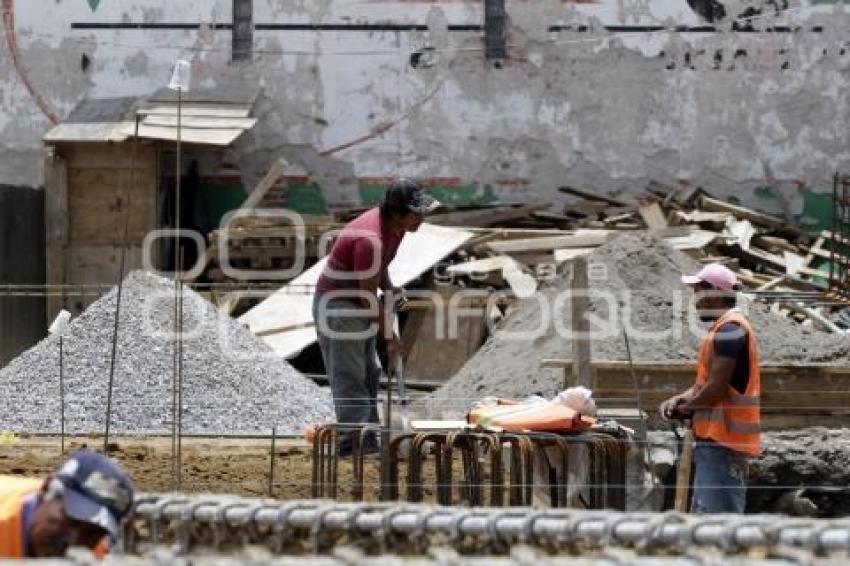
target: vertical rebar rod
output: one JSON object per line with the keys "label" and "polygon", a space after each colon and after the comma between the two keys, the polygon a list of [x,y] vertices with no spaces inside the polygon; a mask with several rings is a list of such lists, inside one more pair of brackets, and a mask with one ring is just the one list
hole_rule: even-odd
{"label": "vertical rebar rod", "polygon": [[[182,483],[182,402],[183,385],[182,381],[183,357],[183,319],[184,315],[183,306],[183,299],[184,285],[181,280],[178,285],[178,307],[177,362],[177,456],[176,460],[177,470],[177,486],[180,487]],[[182,270],[184,262],[184,254],[182,249],[178,268]]]}
{"label": "vertical rebar rod", "polygon": [[275,480],[275,455],[276,433],[276,427],[273,427],[272,430],[270,452],[270,465],[268,487],[268,495],[273,498],[273,492]]}
{"label": "vertical rebar rod", "polygon": [[139,115],[137,112],[135,119],[134,139],[131,148],[130,179],[129,187],[125,187],[124,196],[125,213],[120,253],[115,312],[114,318],[107,392],[106,420],[103,447],[103,453],[108,452],[110,432],[113,388],[114,384],[115,364],[117,356],[117,350],[120,310],[123,287],[123,283],[126,259],[126,251],[128,236],[132,193],[134,189],[135,181],[136,156],[138,145]]}
{"label": "vertical rebar rod", "polygon": [[64,339],[61,333],[59,339],[59,390],[60,412],[60,455],[63,455],[65,450],[65,414],[64,391]]}
{"label": "vertical rebar rod", "polygon": [[836,281],[839,277],[839,273],[835,266],[835,256],[836,242],[841,236],[839,228],[839,213],[840,202],[839,191],[840,175],[837,171],[834,176],[833,187],[832,232],[833,240],[830,250],[829,277],[828,286],[830,291],[840,292],[840,288],[837,288]]}
{"label": "vertical rebar rod", "polygon": [[[389,446],[391,441],[392,401],[393,375],[395,372],[395,360],[390,360],[390,353],[388,349],[387,354],[388,366],[385,370],[387,375],[385,422],[381,430],[380,453],[380,500],[385,501],[389,500],[390,492],[390,456]],[[378,305],[381,309],[380,316],[387,318],[390,307],[390,301],[386,301],[386,305]],[[393,328],[391,322],[389,328]]]}
{"label": "vertical rebar rod", "polygon": [[180,362],[181,353],[180,322],[180,257],[181,201],[181,186],[182,176],[181,153],[182,107],[182,88],[177,88],[177,120],[175,170],[175,198],[174,207],[175,211],[174,224],[175,228],[174,245],[174,260],[175,286],[174,309],[174,335],[172,393],[172,483],[177,486],[178,480],[178,455],[179,417],[178,398]]}

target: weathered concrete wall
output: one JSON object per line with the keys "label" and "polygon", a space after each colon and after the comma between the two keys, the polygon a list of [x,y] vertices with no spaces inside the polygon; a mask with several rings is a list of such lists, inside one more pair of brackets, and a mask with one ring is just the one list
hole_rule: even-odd
{"label": "weathered concrete wall", "polygon": [[[402,174],[431,178],[434,185],[477,201],[559,199],[555,186],[570,184],[615,192],[641,189],[650,178],[667,183],[686,181],[764,209],[778,211],[783,200],[797,215],[809,211],[837,169],[850,170],[847,129],[850,55],[845,48],[848,13],[841,2],[690,0],[508,1],[508,59],[499,70],[485,61],[482,38],[483,1],[473,0],[254,0],[254,54],[252,64],[230,65],[231,0],[168,2],[164,0],[3,0],[14,13],[18,57],[0,56],[0,182],[39,184],[38,138],[50,126],[46,114],[64,117],[81,98],[143,94],[166,84],[175,58],[191,57],[195,85],[211,86],[231,80],[256,80],[265,90],[258,109],[262,125],[239,142],[232,155],[247,183],[261,174],[272,152],[284,152],[321,186],[325,204],[356,203],[386,176]],[[772,192],[753,190],[767,185],[767,169],[776,180]],[[749,24],[736,16],[758,14]],[[35,103],[42,96],[46,112]]]}

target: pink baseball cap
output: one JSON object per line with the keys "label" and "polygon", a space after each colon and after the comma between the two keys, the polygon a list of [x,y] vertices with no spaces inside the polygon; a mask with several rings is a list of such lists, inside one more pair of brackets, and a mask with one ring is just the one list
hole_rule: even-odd
{"label": "pink baseball cap", "polygon": [[713,263],[705,266],[696,275],[684,275],[681,279],[684,284],[693,285],[703,282],[709,284],[716,289],[726,291],[731,291],[737,284],[737,278],[735,273],[723,265],[718,263]]}

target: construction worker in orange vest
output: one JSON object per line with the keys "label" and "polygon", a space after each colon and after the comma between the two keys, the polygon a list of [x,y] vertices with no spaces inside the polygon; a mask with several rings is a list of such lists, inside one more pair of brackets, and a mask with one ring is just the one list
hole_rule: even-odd
{"label": "construction worker in orange vest", "polygon": [[694,481],[691,511],[706,513],[743,513],[745,509],[748,459],[760,454],[760,385],[759,352],[755,333],[748,320],[737,307],[736,291],[739,287],[735,273],[720,264],[708,264],[698,274],[682,276],[682,281],[691,287],[694,294],[696,311],[701,320],[712,324],[699,349],[695,385],[688,390],[665,401],[658,409],[663,420],[678,419],[690,420],[694,437]]}
{"label": "construction worker in orange vest", "polygon": [[110,543],[118,537],[121,520],[126,516],[132,505],[134,489],[131,479],[117,464],[105,456],[86,450],[80,450],[73,454],[58,471],[44,480],[0,475],[0,558],[62,557],[70,547],[87,547],[97,556],[102,557],[106,554]]}

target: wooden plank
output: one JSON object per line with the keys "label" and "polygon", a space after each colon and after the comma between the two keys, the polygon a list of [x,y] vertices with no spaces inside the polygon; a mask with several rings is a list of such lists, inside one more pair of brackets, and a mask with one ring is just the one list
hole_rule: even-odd
{"label": "wooden plank", "polygon": [[[769,263],[786,271],[787,264],[785,259],[779,256],[751,246],[748,250],[739,249],[739,253],[750,260],[758,263],[759,261]],[[829,280],[830,276],[828,272],[803,266],[796,272],[798,273]]]}
{"label": "wooden plank", "polygon": [[[51,285],[64,285],[66,278],[66,249],[68,241],[68,190],[67,167],[66,161],[58,155],[55,148],[48,148],[44,163],[45,218],[46,268],[46,284]],[[46,322],[48,326],[64,307],[64,296],[56,294],[48,294],[46,301]]]}
{"label": "wooden plank", "polygon": [[762,235],[757,235],[752,238],[754,243],[761,248],[774,253],[775,250],[786,251],[796,254],[800,254],[800,249],[795,245],[789,242],[784,238]]}
{"label": "wooden plank", "polygon": [[505,241],[489,242],[488,247],[497,253],[510,253],[525,252],[546,251],[561,248],[580,248],[603,245],[615,237],[615,233],[610,231],[593,231],[589,230],[584,232],[578,232],[572,235],[566,236],[547,237]]}
{"label": "wooden plank", "polygon": [[[70,143],[58,145],[59,152],[67,162],[69,168],[76,169],[129,169],[133,163],[131,143]],[[143,142],[138,145],[135,161],[136,170],[155,171],[157,166],[156,161],[156,148],[152,143]]]}
{"label": "wooden plank", "polygon": [[[682,236],[664,236],[664,240],[673,248],[683,251],[698,249],[703,249],[715,240],[719,235],[718,233],[704,230],[699,230],[690,234]],[[663,231],[655,234],[658,235],[664,235]]]}
{"label": "wooden plank", "polygon": [[75,123],[61,123],[51,129],[43,137],[44,143],[78,143],[124,142],[130,136],[124,132],[125,127],[134,122],[117,122]]}
{"label": "wooden plank", "polygon": [[521,239],[548,236],[553,236],[570,235],[575,233],[575,231],[558,229],[540,229],[518,228],[488,227],[469,227],[464,229],[475,234],[482,236],[495,237],[499,239]]}
{"label": "wooden plank", "polygon": [[796,230],[783,219],[772,215],[759,212],[743,207],[735,205],[704,195],[700,198],[700,208],[707,211],[720,212],[727,212],[732,214],[739,219],[746,219],[763,226],[790,231]]}
{"label": "wooden plank", "polygon": [[429,223],[445,226],[457,226],[461,227],[474,226],[485,227],[493,224],[528,217],[531,213],[549,208],[549,202],[519,206],[503,206],[477,210],[459,211],[431,215],[428,219]]}
{"label": "wooden plank", "polygon": [[[819,257],[825,259],[832,260],[834,255],[830,252],[819,247],[813,247],[809,249],[809,253],[806,258],[808,264],[810,264],[807,257]],[[842,256],[838,256],[839,258]]]}
{"label": "wooden plank", "polygon": [[640,215],[650,230],[659,230],[667,227],[668,223],[660,206],[656,201],[651,201],[640,205],[638,209]]}
{"label": "wooden plank", "polygon": [[492,257],[484,258],[458,264],[454,264],[445,269],[449,273],[462,275],[481,274],[496,271],[501,271],[508,263],[509,258],[505,256],[494,256]]}
{"label": "wooden plank", "polygon": [[846,331],[838,326],[818,312],[803,305],[803,304],[796,302],[783,302],[779,305],[786,308],[793,312],[799,313],[812,320],[815,325],[816,326],[828,332],[840,334],[846,334]]}
{"label": "wooden plank", "polygon": [[130,169],[70,169],[69,173],[68,192],[69,242],[88,245],[112,244],[116,245],[122,242],[125,219],[129,209],[128,242],[140,244],[146,235],[156,227],[155,179],[149,170],[139,171],[134,186],[130,186]]}
{"label": "wooden plank", "polygon": [[[204,129],[192,128],[181,128],[180,136],[183,143],[188,143],[219,146],[227,146],[234,142],[246,130],[238,128]],[[138,133],[139,137],[167,141],[177,141],[177,128],[141,124]],[[135,125],[125,127],[121,133],[134,134]]]}
{"label": "wooden plank", "polygon": [[272,164],[266,174],[263,178],[248,195],[246,199],[239,207],[240,210],[252,209],[259,205],[265,197],[270,189],[276,184],[287,168],[288,164],[286,160],[282,158],[278,158]]}
{"label": "wooden plank", "polygon": [[[842,376],[850,376],[850,367],[827,365],[802,365],[765,363],[760,366],[762,375],[777,375],[795,376],[805,374],[818,374]],[[696,370],[696,362],[670,362],[634,361],[633,364],[636,371],[641,372],[672,373],[687,373],[693,375]],[[593,366],[596,371],[602,370],[629,371],[629,362],[624,360],[598,360],[593,362]],[[572,366],[573,360],[565,358],[546,358],[541,361],[540,367],[549,368],[568,368]]]}
{"label": "wooden plank", "polygon": [[678,460],[676,472],[676,482],[674,506],[674,510],[679,513],[684,513],[688,511],[687,506],[690,489],[694,446],[694,442],[693,433],[688,429],[682,441],[682,452]]}
{"label": "wooden plank", "polygon": [[[181,114],[187,116],[207,116],[227,118],[244,118],[249,116],[251,111],[249,107],[237,106],[229,107],[221,105],[211,105],[207,106],[194,104],[184,104],[181,109]],[[177,105],[159,106],[137,110],[140,115],[177,115]]]}
{"label": "wooden plank", "polygon": [[558,191],[575,196],[579,197],[586,200],[600,202],[613,206],[622,207],[627,207],[628,203],[599,194],[589,192],[567,186],[563,186],[558,188]]}
{"label": "wooden plank", "polygon": [[573,260],[573,259],[587,255],[593,252],[595,248],[569,248],[565,249],[558,249],[554,250],[554,262],[558,264]]}
{"label": "wooden plank", "polygon": [[674,211],[673,218],[681,222],[694,223],[699,223],[703,222],[710,223],[724,223],[729,219],[734,218],[733,214],[726,212],[711,212],[700,210],[695,210],[690,212],[678,211]]}
{"label": "wooden plank", "polygon": [[[180,121],[181,127],[186,128],[209,129],[242,129],[246,130],[254,127],[257,121],[255,118],[208,117],[182,116]],[[159,115],[153,114],[144,119],[143,124],[147,126],[163,126],[176,128],[178,124],[178,119],[176,115]]]}
{"label": "wooden plank", "polygon": [[832,231],[825,230],[821,233],[824,238],[832,241],[846,246],[850,246],[850,239],[846,239],[839,236],[834,235]]}
{"label": "wooden plank", "polygon": [[[451,378],[478,350],[487,336],[487,309],[483,307],[475,308],[464,306],[462,311],[439,311],[434,308],[418,309],[410,313],[400,337],[407,351],[404,368],[406,377],[422,381],[444,382]],[[434,290],[438,292],[446,305],[461,287],[449,286],[438,286]]]}
{"label": "wooden plank", "polygon": [[[571,272],[570,286],[571,292],[571,326],[573,338],[572,343],[575,361],[572,366],[572,383],[590,388],[592,380],[591,354],[590,325],[586,316],[590,306],[590,298],[587,293],[588,285],[587,260],[583,257],[578,257],[573,259],[570,266]],[[570,384],[564,382],[564,389],[568,388]]]}
{"label": "wooden plank", "polygon": [[[793,411],[800,414],[810,411],[823,411],[830,410],[847,411],[850,406],[850,391],[831,391],[827,393],[818,391],[807,390],[794,390],[778,391],[770,389],[763,389],[760,398],[762,412],[776,412]],[[634,399],[635,393],[634,388],[611,388],[604,386],[593,389],[594,399],[599,402],[604,404],[608,401]],[[656,409],[659,405],[673,394],[680,391],[672,389],[647,389],[641,388],[639,392],[646,409],[651,411]]]}

